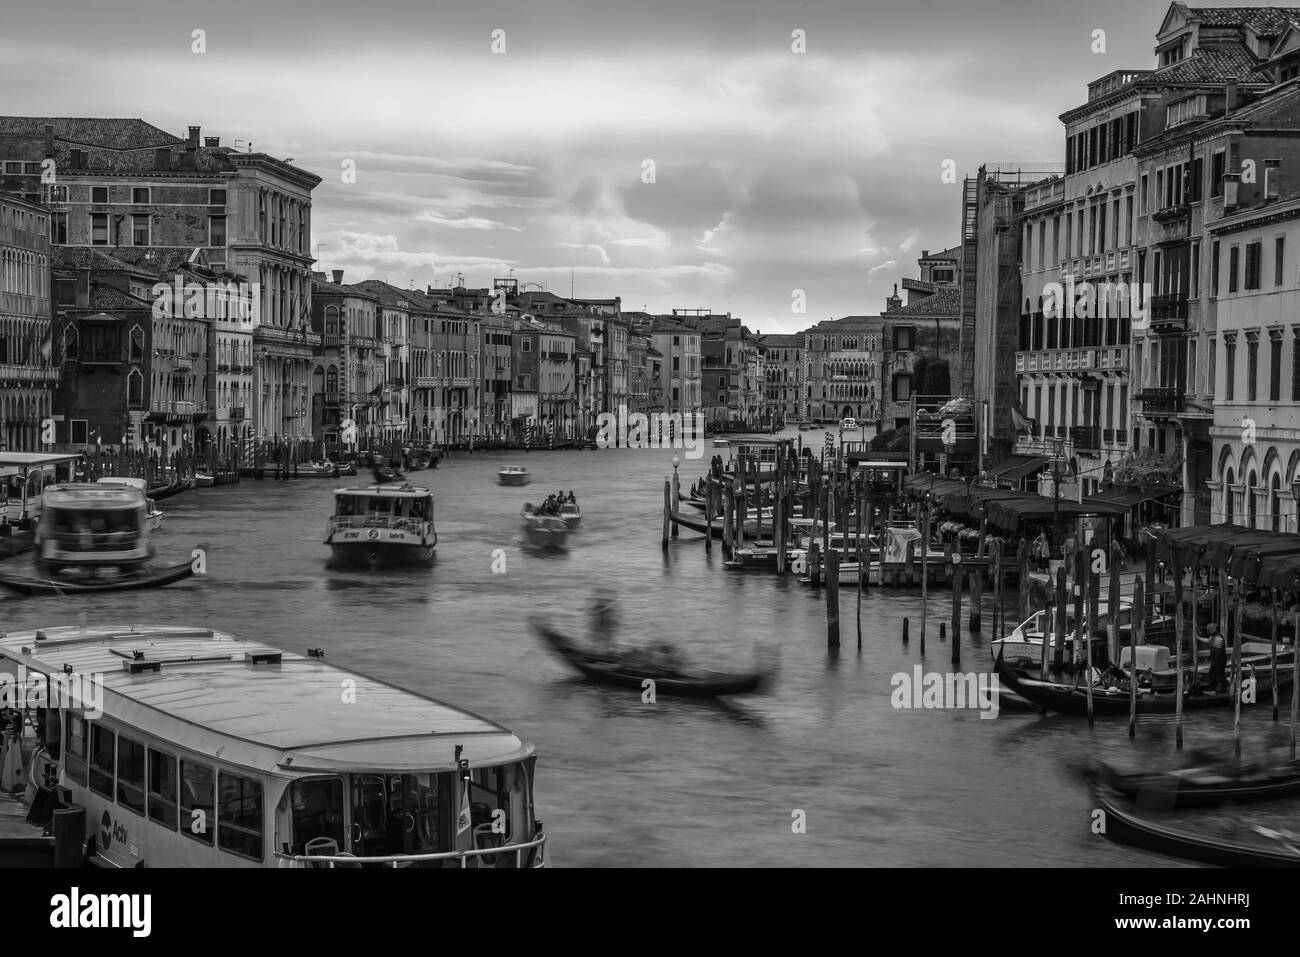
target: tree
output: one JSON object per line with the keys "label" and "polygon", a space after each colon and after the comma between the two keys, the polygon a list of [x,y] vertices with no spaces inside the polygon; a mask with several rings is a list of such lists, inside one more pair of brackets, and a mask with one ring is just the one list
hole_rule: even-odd
{"label": "tree", "polygon": [[1182,456],[1177,453],[1161,453],[1149,447],[1125,455],[1114,470],[1114,484],[1140,486],[1147,485],[1180,485],[1182,481]]}

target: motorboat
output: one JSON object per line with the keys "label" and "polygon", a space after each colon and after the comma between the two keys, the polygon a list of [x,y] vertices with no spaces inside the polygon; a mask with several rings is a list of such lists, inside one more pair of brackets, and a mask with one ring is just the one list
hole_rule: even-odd
{"label": "motorboat", "polygon": [[580,507],[575,499],[562,502],[559,506],[559,515],[564,520],[571,531],[577,529],[581,523],[582,516]]}
{"label": "motorboat", "polygon": [[504,466],[498,472],[498,484],[505,486],[522,486],[531,483],[531,476],[526,468],[521,466]]}
{"label": "motorboat", "polygon": [[117,476],[107,476],[99,479],[96,484],[110,485],[114,484],[123,485],[137,489],[145,496],[148,507],[149,531],[157,531],[161,526],[163,514],[157,507],[155,500],[148,495],[148,483],[143,479],[131,477]]}
{"label": "motorboat", "polygon": [[155,554],[150,539],[149,501],[137,486],[118,482],[52,484],[42,493],[42,508],[34,539],[37,567],[43,572],[55,572],[70,568],[115,568],[122,571],[135,570]]}
{"label": "motorboat", "polygon": [[215,486],[215,477],[211,472],[204,470],[197,470],[194,476],[194,484],[196,488],[205,488]]}
{"label": "motorboat", "polygon": [[430,489],[403,483],[338,488],[334,494],[334,513],[328,521],[324,543],[331,547],[333,562],[372,567],[427,565],[434,561],[438,539],[434,523],[434,504]]}
{"label": "motorboat", "polygon": [[526,503],[520,515],[523,520],[526,540],[533,547],[546,550],[565,549],[570,528],[567,521],[557,513],[549,514]]}

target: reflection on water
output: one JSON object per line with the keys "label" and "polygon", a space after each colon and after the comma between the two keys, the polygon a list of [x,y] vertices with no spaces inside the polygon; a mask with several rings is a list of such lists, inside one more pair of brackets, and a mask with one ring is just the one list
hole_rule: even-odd
{"label": "reflection on water", "polygon": [[[1096,751],[1137,762],[1171,756],[1172,736],[1159,719],[1143,719],[1136,744],[1128,742],[1126,721],[1096,723],[1004,711],[997,720],[980,720],[976,711],[897,711],[890,705],[891,675],[921,662],[927,671],[991,670],[986,636],[962,635],[962,665],[950,666],[950,645],[937,637],[938,622],[949,620],[950,594],[931,590],[926,657],[919,656],[919,593],[873,587],[862,600],[863,650],[856,650],[856,591],[841,589],[841,650],[827,652],[824,596],[789,579],[724,571],[719,543],[706,553],[702,538],[686,532],[664,553],[660,546],[663,482],[671,473],[672,451],[613,450],[460,456],[409,478],[434,489],[439,550],[432,568],[375,572],[326,569],[325,526],[337,480],[259,481],[192,491],[164,502],[165,525],[156,540],[163,558],[182,559],[195,544],[207,547],[208,579],[152,592],[2,600],[0,618],[7,629],[70,623],[85,609],[91,621],[194,622],[248,634],[295,651],[324,646],[331,661],[433,695],[500,721],[538,747],[537,814],[546,823],[556,864],[737,865],[1115,865],[1171,862],[1111,844],[1089,832],[1089,793],[1063,759]],[[769,691],[729,702],[641,698],[640,691],[594,687],[574,678],[531,634],[526,619],[538,614],[572,635],[585,635],[589,601],[598,587],[618,591],[622,641],[671,639],[701,666],[733,670],[753,665],[758,640],[781,648],[781,672]],[[564,552],[534,553],[525,546],[519,514],[523,502],[560,487],[575,490],[584,518]],[[1231,714],[1200,713],[1187,719],[1188,747],[1231,735]],[[494,477],[503,464],[526,464],[535,479],[527,489],[497,486]],[[1245,715],[1246,740],[1262,742],[1269,708]],[[683,488],[704,472],[707,458],[680,466]],[[807,833],[790,830],[794,810],[806,813]],[[902,619],[912,618],[911,642],[901,645]],[[504,556],[504,572],[493,574],[494,553]]]}

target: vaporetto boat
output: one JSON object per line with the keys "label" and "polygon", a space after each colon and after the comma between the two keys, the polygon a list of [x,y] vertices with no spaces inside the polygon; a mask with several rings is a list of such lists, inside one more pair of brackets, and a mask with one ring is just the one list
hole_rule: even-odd
{"label": "vaporetto boat", "polygon": [[331,548],[333,560],[338,563],[371,566],[427,565],[435,559],[438,538],[434,524],[434,505],[430,488],[388,484],[340,488],[335,491],[335,510],[327,525],[325,541]]}
{"label": "vaporetto boat", "polygon": [[228,632],[181,626],[65,627],[0,635],[0,670],[54,678],[72,688],[99,685],[96,695],[48,694],[33,716],[44,737],[30,764],[33,783],[58,778],[41,796],[61,807],[85,807],[88,863],[108,867],[399,867],[547,867],[543,829],[534,812],[535,749],[499,724],[433,699],[326,663],[320,648],[302,657]]}

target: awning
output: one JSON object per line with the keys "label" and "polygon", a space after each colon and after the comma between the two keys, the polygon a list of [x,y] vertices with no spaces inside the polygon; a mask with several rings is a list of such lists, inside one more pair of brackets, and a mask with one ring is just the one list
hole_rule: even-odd
{"label": "awning", "polygon": [[1142,488],[1126,486],[1117,486],[1111,489],[1100,491],[1094,495],[1085,497],[1085,503],[1093,503],[1115,505],[1128,509],[1147,501],[1155,501],[1177,493],[1181,493],[1181,488]]}
{"label": "awning", "polygon": [[1226,572],[1231,576],[1259,586],[1292,589],[1300,585],[1300,535],[1284,532],[1263,531],[1232,524],[1222,524],[1211,526],[1195,526],[1165,530],[1157,542],[1157,553],[1163,561],[1176,561],[1184,567],[1204,566]]}
{"label": "awning", "polygon": [[990,470],[996,477],[998,481],[1018,482],[1028,475],[1033,474],[1041,470],[1049,462],[1046,457],[1035,455],[1017,455],[1009,456]]}

